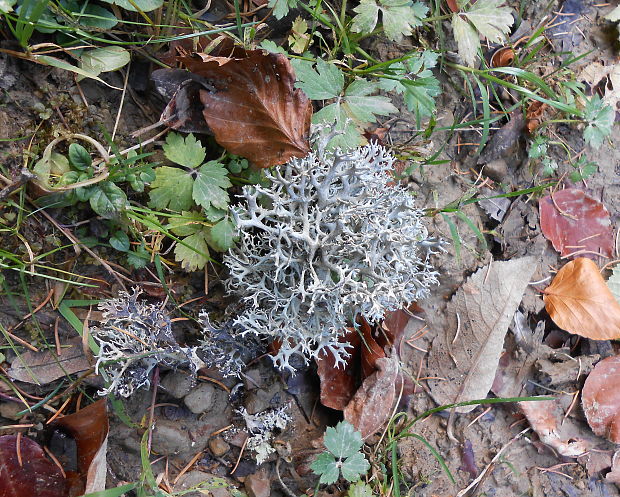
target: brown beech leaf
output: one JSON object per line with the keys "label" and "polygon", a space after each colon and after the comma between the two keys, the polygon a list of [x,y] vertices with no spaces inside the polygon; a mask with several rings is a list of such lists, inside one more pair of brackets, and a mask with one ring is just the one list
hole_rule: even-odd
{"label": "brown beech leaf", "polygon": [[[106,459],[107,440],[109,428],[106,399],[102,399],[72,414],[57,419],[49,426],[55,430],[62,430],[74,440],[77,450],[77,468],[71,468],[75,471],[66,471],[73,495],[105,490],[106,472],[107,468]],[[56,454],[59,460],[63,460],[63,454]]]}
{"label": "brown beech leaf", "polygon": [[582,406],[588,423],[595,434],[606,438],[615,443],[620,443],[620,390],[618,386],[620,379],[620,356],[612,356],[600,361],[586,379],[582,393]]}
{"label": "brown beech leaf", "polygon": [[18,444],[18,437],[13,435],[0,436],[0,496],[5,497],[67,497],[67,483],[60,468],[48,458],[39,444],[26,437],[21,437]]}
{"label": "brown beech leaf", "polygon": [[552,282],[543,292],[546,310],[557,326],[568,332],[576,334],[595,340],[608,340],[620,338],[620,306],[607,286],[596,265],[593,261],[584,257],[580,257],[568,263],[559,270]]}
{"label": "brown beech leaf", "polygon": [[[428,376],[442,379],[429,380],[432,398],[441,405],[485,398],[492,387],[503,348],[506,333],[536,265],[536,259],[531,256],[499,262],[492,262],[469,277],[447,306],[445,317],[433,316],[426,320],[430,328],[436,333],[428,359]],[[470,412],[475,406],[457,407],[457,412]]]}
{"label": "brown beech leaf", "polygon": [[511,66],[515,58],[515,54],[514,50],[510,47],[502,47],[493,53],[490,62],[492,67],[504,67]]}
{"label": "brown beech leaf", "polygon": [[377,432],[390,417],[393,409],[396,395],[396,388],[401,388],[398,381],[399,373],[398,358],[383,357],[376,360],[377,370],[367,377],[344,410],[344,418],[352,424],[357,431],[361,432],[363,438],[367,438]]}
{"label": "brown beech leaf", "polygon": [[269,53],[259,50],[242,52],[237,50],[234,58],[216,57],[204,54],[180,57],[180,61],[193,73],[209,81],[215,90],[199,89],[199,94],[203,109],[203,115],[217,142],[230,152],[247,158],[262,168],[284,163],[293,157],[304,157],[309,151],[308,135],[312,111],[311,103],[302,91],[294,88],[295,76],[289,61],[284,55]]}
{"label": "brown beech leaf", "polygon": [[596,258],[600,254],[608,258],[612,257],[614,238],[609,213],[601,202],[588,196],[583,191],[573,188],[562,190],[542,198],[539,203],[540,209],[540,223],[543,234],[563,256]]}
{"label": "brown beech leaf", "polygon": [[588,448],[585,441],[572,439],[569,437],[563,437],[560,428],[558,421],[560,417],[557,412],[557,400],[544,400],[540,401],[522,401],[517,404],[529,422],[531,427],[539,436],[541,441],[553,448],[561,455],[565,457],[578,457],[587,452]]}

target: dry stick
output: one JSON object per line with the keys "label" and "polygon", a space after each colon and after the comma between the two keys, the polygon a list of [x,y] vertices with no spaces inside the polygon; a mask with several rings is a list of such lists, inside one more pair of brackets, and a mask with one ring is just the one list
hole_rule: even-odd
{"label": "dry stick", "polygon": [[[53,288],[47,295],[41,303],[31,312],[22,317],[21,321],[13,327],[8,328],[9,331],[14,331],[24,324],[26,320],[30,318],[44,307],[50,300],[54,292]],[[39,350],[34,350],[37,351]]]}
{"label": "dry stick", "polygon": [[9,196],[18,189],[25,184],[36,177],[36,175],[32,173],[26,168],[22,168],[18,177],[13,182],[7,181],[8,185],[0,191],[0,201],[2,201]]}
{"label": "dry stick", "polygon": [[280,465],[282,458],[283,457],[278,457],[276,464],[276,474],[279,482],[281,486],[285,492],[289,497],[297,497],[295,493],[293,493],[283,481],[280,474]]}
{"label": "dry stick", "polygon": [[64,478],[66,479],[66,474],[62,466],[58,460],[50,450],[48,447],[44,446],[43,448],[47,454],[52,460],[60,470],[63,477]]}
{"label": "dry stick", "polygon": [[16,442],[16,449],[18,462],[20,467],[23,467],[23,464],[21,450],[21,443],[22,433],[18,431]]}
{"label": "dry stick", "polygon": [[54,415],[47,420],[45,424],[49,424],[53,422],[57,417],[61,415],[62,411],[64,410],[71,400],[71,396],[68,396],[64,403],[61,406]]}
{"label": "dry stick", "polygon": [[[111,141],[115,140],[115,137],[120,119],[122,112],[124,104],[125,98],[128,82],[128,77],[130,72],[131,62],[127,67],[124,80],[120,103],[115,122],[111,136]],[[111,144],[108,148],[108,155],[111,150]]]}
{"label": "dry stick", "polygon": [[60,356],[62,352],[62,351],[59,339],[59,326],[60,316],[57,316],[55,321],[54,330],[54,337],[57,355]]}
{"label": "dry stick", "polygon": [[177,476],[172,482],[173,486],[177,483],[182,476],[190,469],[203,454],[203,451],[200,451],[194,456],[180,472]]}
{"label": "dry stick", "polygon": [[235,465],[229,474],[233,475],[240,463],[243,454],[248,442],[250,437],[248,436],[244,441],[242,447],[241,447],[239,455]]}

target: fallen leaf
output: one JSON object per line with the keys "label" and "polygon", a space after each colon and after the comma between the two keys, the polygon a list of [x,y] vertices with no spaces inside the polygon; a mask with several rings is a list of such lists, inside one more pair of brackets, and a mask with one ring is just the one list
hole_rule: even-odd
{"label": "fallen leaf", "polygon": [[[428,359],[429,376],[439,378],[428,381],[432,397],[440,405],[485,398],[490,390],[494,380],[503,346],[506,333],[532,274],[536,267],[536,258],[524,257],[490,264],[480,269],[467,279],[447,306],[444,317],[436,316],[426,321],[437,331]],[[475,406],[457,407],[457,412],[470,412]]]}
{"label": "fallen leaf", "polygon": [[[107,440],[109,428],[109,424],[106,403],[107,399],[102,399],[74,413],[57,419],[50,425],[50,429],[61,429],[69,435],[75,442],[77,449],[77,472],[66,471],[71,488],[74,495],[105,490],[106,473],[107,469],[106,458]],[[62,460],[62,455],[55,454],[58,459]]]}
{"label": "fallen leaf", "polygon": [[584,257],[595,258],[600,254],[608,258],[612,257],[614,238],[609,213],[602,203],[588,196],[581,190],[569,188],[544,197],[539,201],[541,230],[546,238],[552,242],[553,246],[564,257]]}
{"label": "fallen leaf", "polygon": [[344,419],[350,422],[362,435],[364,439],[376,433],[390,417],[393,409],[396,395],[396,389],[398,382],[399,368],[398,359],[385,357],[377,359],[376,364],[378,369],[374,373],[367,377],[344,410]]}
{"label": "fallen leaf", "polygon": [[215,57],[204,54],[197,54],[192,57],[187,56],[178,58],[192,73],[208,80],[215,90],[198,89],[206,123],[212,131],[217,142],[230,152],[247,158],[260,167],[268,167],[286,162],[293,157],[303,157],[310,151],[308,135],[312,113],[311,103],[302,91],[294,88],[295,76],[286,55],[255,51],[237,52],[235,58]]}
{"label": "fallen leaf", "polygon": [[557,405],[556,400],[543,400],[541,401],[527,401],[519,402],[518,406],[529,422],[531,427],[538,435],[541,441],[553,448],[561,455],[565,457],[578,457],[587,452],[588,448],[583,440],[576,440],[570,439],[564,440],[559,431],[558,420],[555,412]]}
{"label": "fallen leaf", "polygon": [[515,54],[514,50],[510,47],[502,47],[493,53],[490,62],[491,67],[504,67],[511,66],[515,58]]}
{"label": "fallen leaf", "polygon": [[19,453],[18,455],[17,436],[11,435],[0,436],[0,497],[67,497],[67,483],[60,468],[47,457],[39,444],[27,437],[21,437],[19,444]]}
{"label": "fallen leaf", "polygon": [[615,443],[620,443],[620,390],[618,386],[620,379],[620,356],[612,356],[600,361],[586,379],[582,392],[582,406],[589,425],[595,434],[606,438]]}
{"label": "fallen leaf", "polygon": [[547,311],[557,326],[566,331],[595,340],[608,340],[620,338],[620,306],[616,301],[599,272],[598,268],[593,261],[584,257],[580,257],[568,263],[558,271],[550,286],[545,289],[543,297]]}
{"label": "fallen leaf", "polygon": [[539,101],[531,101],[528,106],[526,114],[526,122],[525,127],[529,134],[531,134],[540,126],[545,111],[548,106],[547,104]]}
{"label": "fallen leaf", "polygon": [[591,88],[599,87],[603,93],[603,101],[617,111],[620,100],[620,64],[603,65],[602,63],[597,61],[585,67],[580,75],[579,79],[586,81]]}
{"label": "fallen leaf", "polygon": [[71,374],[82,372],[88,370],[91,365],[83,350],[81,337],[77,337],[68,341],[67,347],[62,347],[60,356],[50,349],[43,350],[39,352],[27,351],[16,358],[8,371],[8,375],[15,380],[41,385],[48,384],[53,381]]}

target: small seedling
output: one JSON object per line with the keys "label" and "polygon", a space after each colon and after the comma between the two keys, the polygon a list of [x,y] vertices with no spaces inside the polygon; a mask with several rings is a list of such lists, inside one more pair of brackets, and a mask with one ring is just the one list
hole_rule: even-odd
{"label": "small seedling", "polygon": [[353,426],[348,421],[342,421],[334,427],[328,427],[324,437],[324,441],[327,451],[320,454],[310,467],[320,478],[319,483],[326,484],[334,484],[341,476],[349,482],[356,482],[368,471],[370,465],[365,456],[360,450],[363,444],[361,433],[354,430]]}

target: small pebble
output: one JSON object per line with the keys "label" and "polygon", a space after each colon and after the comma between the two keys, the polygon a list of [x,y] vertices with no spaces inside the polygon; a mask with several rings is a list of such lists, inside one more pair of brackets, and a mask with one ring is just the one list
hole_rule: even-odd
{"label": "small pebble", "polygon": [[217,436],[210,439],[209,442],[209,447],[212,453],[216,457],[220,457],[227,453],[230,449],[230,445],[224,441],[221,437]]}
{"label": "small pebble", "polygon": [[208,411],[213,407],[216,399],[216,391],[215,387],[208,383],[204,383],[199,385],[186,395],[184,399],[185,404],[192,413],[199,414]]}

